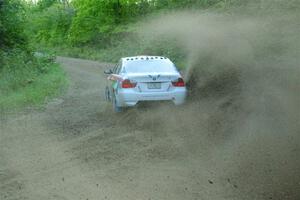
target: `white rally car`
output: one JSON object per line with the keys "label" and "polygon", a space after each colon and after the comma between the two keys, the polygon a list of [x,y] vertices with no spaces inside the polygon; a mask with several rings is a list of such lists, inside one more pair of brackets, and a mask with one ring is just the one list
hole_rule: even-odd
{"label": "white rally car", "polygon": [[168,100],[173,101],[175,105],[183,104],[185,101],[187,91],[185,85],[185,83],[181,75],[173,63],[167,58],[159,56],[137,56],[135,57],[129,57],[121,58],[118,64],[112,69],[103,72],[108,75],[107,80],[107,85],[105,91],[106,100],[111,101],[115,112],[120,112],[124,106],[125,107],[135,106],[139,101],[157,101]]}

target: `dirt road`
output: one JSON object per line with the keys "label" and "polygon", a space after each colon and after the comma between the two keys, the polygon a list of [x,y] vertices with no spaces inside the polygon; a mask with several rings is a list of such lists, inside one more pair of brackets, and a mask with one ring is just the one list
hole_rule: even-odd
{"label": "dirt road", "polygon": [[[149,200],[168,199],[172,200],[219,199],[297,199],[299,195],[299,143],[293,134],[297,127],[290,127],[291,134],[280,143],[283,138],[278,136],[272,144],[265,145],[264,141],[272,137],[268,135],[263,140],[247,135],[248,140],[242,140],[235,125],[244,120],[246,116],[233,114],[236,108],[231,106],[233,97],[211,98],[201,100],[201,103],[189,103],[185,106],[176,108],[171,105],[133,109],[118,115],[111,113],[111,106],[104,101],[103,93],[104,83],[103,70],[109,65],[91,61],[60,57],[58,59],[70,77],[70,87],[66,94],[48,103],[45,108],[23,112],[12,116],[2,117],[0,129],[0,200],[22,199],[35,200],[95,200],[107,199],[116,200]],[[278,146],[286,149],[272,154]],[[236,122],[237,117],[241,121]]]}

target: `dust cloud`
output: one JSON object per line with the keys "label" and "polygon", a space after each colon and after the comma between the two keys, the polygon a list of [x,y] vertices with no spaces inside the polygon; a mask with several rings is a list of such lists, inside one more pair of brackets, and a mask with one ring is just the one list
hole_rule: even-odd
{"label": "dust cloud", "polygon": [[105,91],[104,77],[99,77],[106,64],[77,59],[59,57],[58,61],[70,76],[71,82],[69,91],[59,99],[48,105],[43,112],[21,113],[19,117],[1,121],[0,133],[0,198],[9,199],[163,199],[253,200],[257,199],[300,200],[300,67],[300,14],[299,9],[282,9],[272,7],[271,11],[266,9],[250,10],[236,10],[219,13],[210,11],[197,12],[193,11],[166,14],[147,22],[141,29],[142,38],[150,43],[158,39],[175,42],[185,58],[185,77],[190,93],[186,104],[177,108],[171,104],[140,106],[119,114],[112,113],[111,105],[98,97]]}
{"label": "dust cloud", "polygon": [[[300,199],[300,193],[300,47],[300,20],[299,9],[274,8],[270,11],[262,12],[237,11],[221,13],[207,11],[199,12],[194,11],[178,12],[163,15],[146,23],[141,29],[141,34],[150,41],[159,38],[165,38],[176,43],[185,54],[187,70],[185,76],[190,92],[187,105],[180,108],[167,107],[149,108],[142,112],[136,111],[128,111],[133,118],[126,119],[135,122],[138,127],[160,132],[160,134],[170,138],[177,154],[190,158],[194,164],[189,166],[192,171],[206,170],[214,175],[216,180],[223,184],[222,190],[228,190],[228,196],[234,197],[233,193],[239,193],[243,199]],[[229,184],[236,190],[231,191]]]}

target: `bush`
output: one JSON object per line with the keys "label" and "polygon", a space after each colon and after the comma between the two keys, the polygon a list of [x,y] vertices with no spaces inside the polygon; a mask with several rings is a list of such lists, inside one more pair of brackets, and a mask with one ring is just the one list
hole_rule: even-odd
{"label": "bush", "polygon": [[21,1],[15,0],[3,0],[5,1],[0,1],[0,49],[4,49],[5,50],[17,47],[20,48],[26,48],[27,42],[24,32],[24,23],[25,25],[24,17],[25,13],[24,12],[24,6]]}
{"label": "bush", "polygon": [[38,53],[34,56],[28,57],[28,54],[20,50],[14,50],[9,53],[5,53],[0,51],[3,56],[4,54],[4,65],[0,73],[0,110],[8,110],[25,106],[26,105],[36,104],[44,101],[46,97],[50,97],[59,93],[61,88],[66,84],[65,76],[63,70],[55,63],[52,55]]}
{"label": "bush", "polygon": [[64,44],[67,40],[69,28],[72,20],[73,14],[73,9],[66,7],[62,4],[58,3],[54,3],[49,7],[41,10],[37,10],[31,7],[28,12],[32,12],[28,18],[28,27],[26,30],[27,35],[31,37],[31,42],[36,44],[51,45],[51,46],[60,45]]}

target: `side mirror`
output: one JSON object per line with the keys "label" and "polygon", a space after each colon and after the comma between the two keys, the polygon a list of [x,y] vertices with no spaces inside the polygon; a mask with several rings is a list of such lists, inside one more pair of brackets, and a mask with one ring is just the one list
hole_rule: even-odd
{"label": "side mirror", "polygon": [[105,74],[109,75],[113,73],[112,69],[108,69],[110,70],[105,70],[104,73]]}

